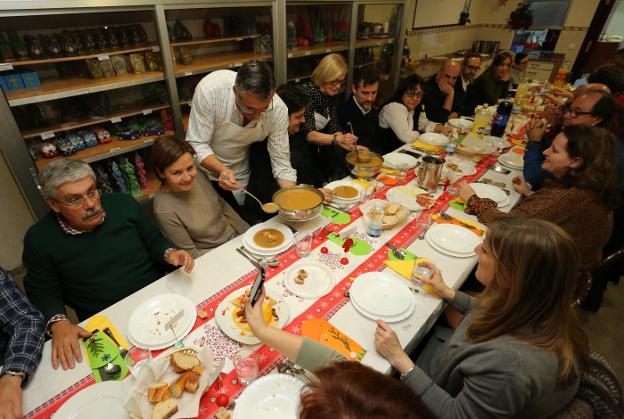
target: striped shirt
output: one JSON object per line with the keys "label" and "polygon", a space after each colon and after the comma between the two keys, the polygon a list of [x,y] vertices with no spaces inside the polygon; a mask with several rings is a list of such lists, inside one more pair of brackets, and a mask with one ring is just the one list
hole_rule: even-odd
{"label": "striped shirt", "polygon": [[[200,163],[207,157],[215,154],[211,146],[212,138],[215,128],[225,121],[227,110],[231,110],[230,122],[243,127],[243,116],[236,105],[233,89],[236,73],[230,70],[219,70],[211,73],[202,79],[195,89],[187,133],[186,140],[193,145],[197,154],[197,159]],[[262,128],[262,137],[259,141],[268,137],[267,143],[274,177],[286,180],[296,181],[296,171],[291,167],[288,133],[288,114],[287,107],[278,96],[274,95],[268,110],[260,114],[259,120],[251,121],[246,127],[253,127],[260,123]]]}
{"label": "striped shirt", "polygon": [[44,340],[44,320],[42,314],[34,308],[4,269],[0,268],[0,357],[0,362],[3,371],[19,372],[25,374],[24,380],[33,374],[41,359]]}

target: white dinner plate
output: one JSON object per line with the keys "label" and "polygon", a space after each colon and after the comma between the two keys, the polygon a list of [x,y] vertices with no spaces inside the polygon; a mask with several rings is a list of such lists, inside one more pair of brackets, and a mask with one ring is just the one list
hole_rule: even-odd
{"label": "white dinner plate", "polygon": [[475,191],[478,197],[483,198],[488,198],[494,201],[498,204],[503,204],[508,201],[508,197],[502,189],[496,186],[488,184],[480,183],[471,183],[470,185]]}
{"label": "white dinner plate", "polygon": [[[469,176],[475,174],[477,171],[476,167],[474,164],[464,160],[456,159],[451,160],[447,160],[444,165],[445,169],[458,174],[463,177],[464,176]],[[450,169],[449,164],[452,164],[456,166],[456,170],[455,168]]]}
{"label": "white dinner plate", "polygon": [[241,395],[237,399],[233,414],[233,419],[297,419],[299,416],[300,394],[304,386],[303,382],[292,376],[284,374],[269,374],[258,379],[245,388]]}
{"label": "white dinner plate", "polygon": [[170,331],[171,338],[156,345],[150,345],[142,342],[138,340],[128,331],[128,339],[132,345],[144,349],[155,350],[159,350],[168,348],[172,346],[176,343],[178,339],[181,340],[185,337],[192,331],[195,322],[194,319],[191,322],[190,320],[188,324],[180,333],[176,332],[177,339]]}
{"label": "white dinner plate", "polygon": [[456,253],[443,248],[432,241],[425,235],[426,240],[429,245],[434,249],[446,255],[458,258],[466,258],[475,256],[475,252],[467,253]]}
{"label": "white dinner plate", "polygon": [[[215,320],[217,325],[226,335],[234,340],[244,344],[254,345],[261,341],[249,332],[245,332],[236,327],[232,316],[233,312],[236,308],[232,303],[234,299],[240,297],[249,287],[244,287],[236,290],[223,299],[219,305],[215,314]],[[280,299],[279,295],[266,288],[265,289],[266,294],[277,301],[275,308],[278,318],[277,323],[273,326],[281,329],[286,323],[291,315],[287,304],[285,300]]]}
{"label": "white dinner plate", "polygon": [[[298,262],[292,266],[287,275],[284,284],[287,289],[298,297],[306,299],[316,299],[328,294],[333,288],[335,283],[334,276],[331,270],[321,263],[313,262]],[[308,273],[303,284],[297,284],[295,281],[301,268]]]}
{"label": "white dinner plate", "polygon": [[416,200],[416,196],[428,192],[425,190],[412,185],[405,185],[403,186],[397,186],[392,188],[387,191],[386,196],[387,200],[390,202],[399,204],[405,207],[411,211],[418,211],[426,209],[419,205]]}
{"label": "white dinner plate", "polygon": [[524,159],[522,155],[513,152],[509,152],[499,156],[498,161],[505,166],[514,169],[518,170],[522,170],[524,166]]}
{"label": "white dinner plate", "polygon": [[411,169],[415,167],[418,161],[415,157],[404,153],[395,152],[384,155],[384,165],[392,169],[398,169],[401,164],[407,164],[409,169]]}
{"label": "white dinner plate", "polygon": [[[270,221],[259,224],[253,226],[246,231],[243,236],[243,243],[248,250],[261,255],[273,255],[281,252],[287,249],[292,244],[294,236],[291,230],[283,224],[272,221]],[[273,247],[262,247],[255,243],[253,239],[254,235],[259,231],[267,228],[271,228],[280,231],[284,236],[284,241],[281,243]]]}
{"label": "white dinner plate", "polygon": [[442,146],[448,143],[449,141],[448,137],[444,135],[436,133],[424,133],[419,136],[419,139],[424,142],[431,145],[438,146]]}
{"label": "white dinner plate", "polygon": [[472,129],[473,125],[473,121],[467,119],[461,118],[453,118],[448,120],[449,125],[456,128],[463,130],[468,130]]}
{"label": "white dinner plate", "polygon": [[427,241],[438,247],[439,249],[443,249],[453,253],[453,256],[467,257],[474,254],[474,248],[482,242],[481,238],[467,228],[451,224],[433,224],[427,231],[425,235]]}
{"label": "white dinner plate", "polygon": [[353,198],[341,198],[334,195],[333,200],[337,203],[353,203],[358,202],[364,191],[364,189],[362,186],[351,180],[339,180],[330,183],[325,186],[326,189],[333,189],[339,186],[350,186],[354,188],[358,191],[358,195]]}
{"label": "white dinner plate", "polygon": [[393,323],[405,320],[412,315],[416,307],[416,301],[415,297],[412,297],[410,305],[404,312],[399,314],[395,316],[380,316],[370,312],[359,305],[354,299],[349,299],[356,310],[366,317],[372,320],[382,320],[388,323]]}
{"label": "white dinner plate", "polygon": [[413,294],[401,279],[383,272],[369,272],[358,276],[352,285],[349,291],[351,299],[356,301],[358,305],[374,315],[388,317],[396,316],[406,311],[409,307],[413,298]]}
{"label": "white dinner plate", "polygon": [[92,385],[78,392],[63,404],[59,410],[53,414],[53,419],[128,419],[131,417],[123,407],[128,396],[128,392],[123,381],[107,381]]}
{"label": "white dinner plate", "polygon": [[162,294],[146,300],[142,303],[134,310],[129,319],[128,326],[128,331],[135,341],[141,344],[141,347],[146,346],[153,350],[157,347],[168,347],[167,343],[172,340],[172,333],[170,329],[165,329],[165,324],[179,312],[184,309],[184,315],[172,325],[178,339],[182,339],[189,331],[189,323],[191,328],[196,318],[196,307],[190,299],[184,296],[176,294]]}

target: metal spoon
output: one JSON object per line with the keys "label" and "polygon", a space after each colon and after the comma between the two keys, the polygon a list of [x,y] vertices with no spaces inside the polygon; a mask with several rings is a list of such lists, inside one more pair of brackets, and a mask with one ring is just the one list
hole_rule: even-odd
{"label": "metal spoon", "polygon": [[104,368],[104,372],[108,375],[108,377],[114,378],[118,376],[121,371],[121,367],[118,365],[109,362]]}
{"label": "metal spoon", "polygon": [[263,204],[258,198],[246,190],[247,189],[242,188],[241,190],[245,193],[247,194],[257,201],[261,208],[265,213],[273,213],[278,212],[280,208],[279,205],[273,202],[268,202]]}
{"label": "metal spoon", "polygon": [[[358,149],[356,144],[354,142],[353,147],[356,153],[356,158],[359,163],[365,163],[371,160],[369,155],[363,155],[361,156]],[[353,128],[351,123],[347,122],[350,128],[351,134],[355,136]]]}
{"label": "metal spoon", "polygon": [[400,260],[404,260],[406,257],[406,252],[403,250],[389,243],[386,243],[386,246],[390,248],[392,253],[396,257]]}

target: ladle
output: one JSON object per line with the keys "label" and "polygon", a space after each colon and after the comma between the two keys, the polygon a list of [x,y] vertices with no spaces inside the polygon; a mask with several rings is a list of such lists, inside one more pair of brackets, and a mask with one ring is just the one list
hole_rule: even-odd
{"label": "ladle", "polygon": [[246,190],[247,189],[242,188],[241,190],[245,193],[247,194],[257,201],[263,211],[270,214],[279,211],[280,208],[279,205],[273,202],[268,202],[263,204],[258,198]]}
{"label": "ladle", "polygon": [[[370,156],[366,154],[366,155],[361,156],[358,149],[356,144],[354,142],[353,146],[354,150],[356,153],[356,158],[359,163],[365,163],[369,161],[370,161]],[[347,122],[348,126],[349,124],[350,130],[352,135],[355,136],[353,128],[351,123]]]}

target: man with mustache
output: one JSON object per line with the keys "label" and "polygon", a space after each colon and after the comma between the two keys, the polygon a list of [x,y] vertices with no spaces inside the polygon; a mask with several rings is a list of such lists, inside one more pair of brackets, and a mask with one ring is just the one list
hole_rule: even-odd
{"label": "man with mustache", "polygon": [[[341,126],[345,130],[349,130],[351,124],[354,135],[358,137],[357,145],[366,147],[371,150],[377,152],[381,152],[379,118],[379,114],[377,110],[373,109],[379,89],[379,83],[380,79],[379,72],[370,66],[366,66],[355,70],[352,85],[352,96],[338,108],[338,118]],[[336,148],[335,151],[338,155],[335,160],[336,164],[334,178],[339,179],[349,174],[345,158],[348,151],[343,149]]]}
{"label": "man with mustache", "polygon": [[80,339],[89,336],[89,332],[67,320],[65,305],[75,309],[79,319],[83,320],[150,284],[164,274],[167,266],[184,266],[185,271],[191,272],[194,260],[188,252],[176,249],[146,217],[137,202],[128,194],[103,194],[97,189],[95,173],[87,163],[77,160],[59,159],[46,166],[40,173],[40,182],[43,196],[52,211],[28,230],[24,239],[23,264],[28,270],[24,283],[28,297],[43,314],[52,338],[52,364],[55,369],[60,365],[66,370],[82,360]]}

